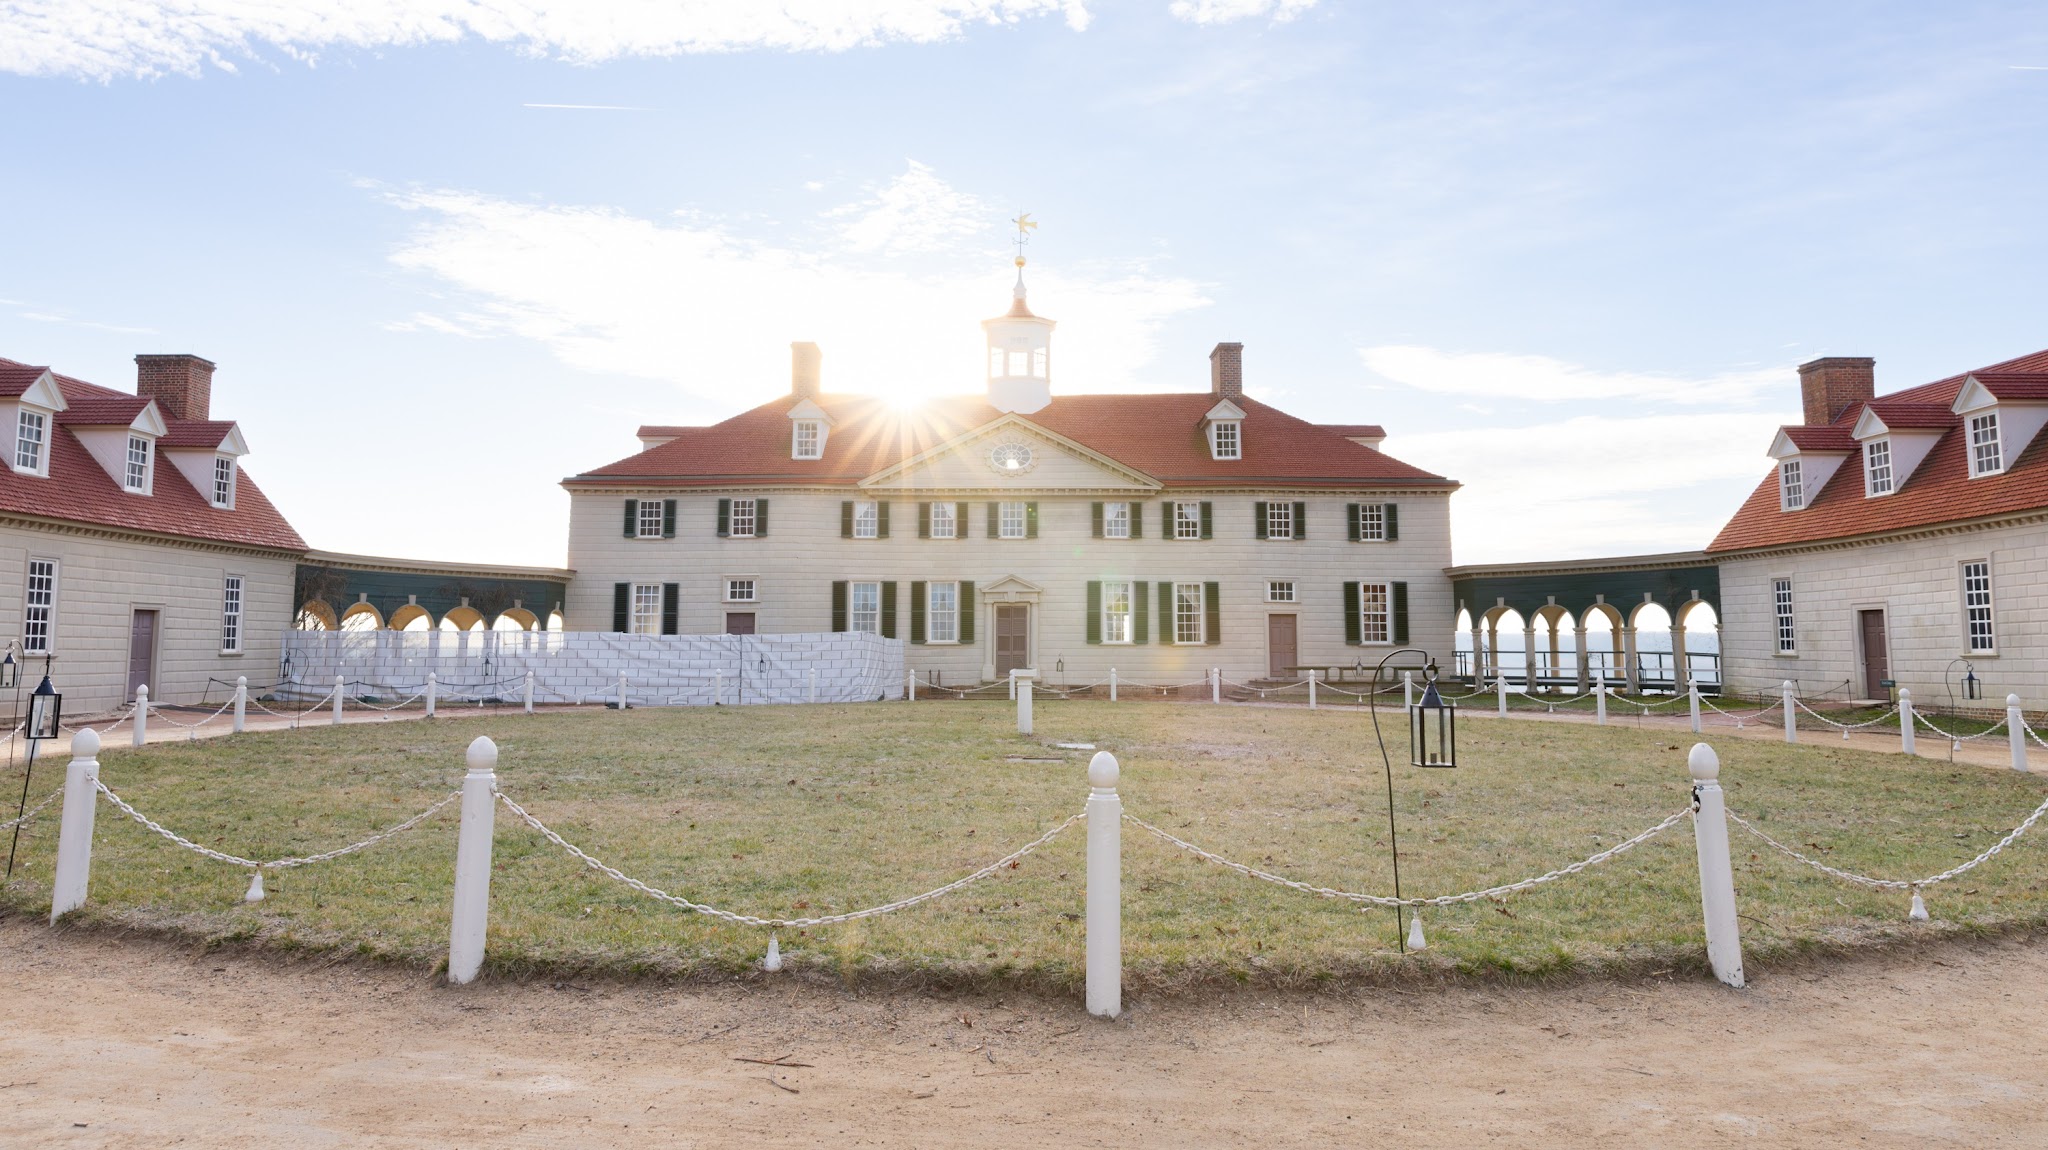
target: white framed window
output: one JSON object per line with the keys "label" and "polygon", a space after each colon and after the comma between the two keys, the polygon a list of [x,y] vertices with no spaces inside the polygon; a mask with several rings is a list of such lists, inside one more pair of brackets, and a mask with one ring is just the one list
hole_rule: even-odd
{"label": "white framed window", "polygon": [[1027,503],[1023,501],[1002,501],[999,505],[999,537],[1005,539],[1022,539],[1027,537]]}
{"label": "white framed window", "polygon": [[1105,538],[1126,539],[1131,537],[1131,504],[1127,501],[1112,501],[1104,504],[1103,533]]}
{"label": "white framed window", "polygon": [[794,420],[793,426],[792,456],[796,459],[821,459],[824,440],[824,433],[821,421],[815,420]]}
{"label": "white framed window", "polygon": [[1049,350],[1043,347],[1032,350],[1032,375],[1037,378],[1047,378],[1049,365]]}
{"label": "white framed window", "polygon": [[742,578],[730,577],[724,580],[724,601],[734,603],[750,603],[757,602],[757,581],[753,578]]}
{"label": "white framed window", "polygon": [[1796,459],[1781,461],[1779,472],[1781,487],[1781,509],[1789,511],[1803,508],[1805,504],[1801,461]]}
{"label": "white framed window", "polygon": [[853,537],[859,539],[874,539],[879,537],[879,510],[877,501],[858,501],[854,503]]}
{"label": "white framed window", "polygon": [[1211,423],[1211,441],[1213,458],[1219,460],[1235,460],[1241,458],[1241,425],[1239,421],[1231,420],[1220,420]]}
{"label": "white framed window", "polygon": [[47,436],[47,418],[43,413],[23,408],[18,413],[15,460],[14,466],[16,470],[40,475],[45,474],[45,448]]}
{"label": "white framed window", "polygon": [[849,630],[855,632],[880,633],[880,584],[876,582],[855,582],[850,585]]}
{"label": "white framed window", "polygon": [[1003,349],[998,347],[989,348],[990,359],[988,368],[990,377],[999,377],[1004,374],[1005,358],[1005,353]]}
{"label": "white framed window", "polygon": [[756,535],[757,519],[757,500],[753,498],[733,498],[730,503],[730,510],[728,520],[728,533],[730,537],[752,537]]}
{"label": "white framed window", "polygon": [[1275,501],[1266,504],[1266,538],[1274,540],[1290,540],[1294,538],[1295,528],[1292,503]]}
{"label": "white framed window", "polygon": [[930,505],[929,522],[931,539],[952,539],[958,537],[957,507],[954,502],[935,502]]}
{"label": "white framed window", "polygon": [[1391,641],[1390,585],[1385,582],[1360,581],[1359,586],[1360,638],[1364,644],[1384,644]]}
{"label": "white framed window", "polygon": [[1792,581],[1788,578],[1780,578],[1773,581],[1773,597],[1777,651],[1781,654],[1793,654],[1796,650],[1796,636]]}
{"label": "white framed window", "polygon": [[1386,504],[1369,503],[1359,505],[1359,539],[1365,542],[1386,542]]}
{"label": "white framed window", "polygon": [[1895,490],[1890,446],[1888,438],[1868,441],[1864,446],[1866,486],[1866,495],[1872,497],[1888,494]]}
{"label": "white framed window", "polygon": [[1267,601],[1278,603],[1292,603],[1296,601],[1295,582],[1290,580],[1272,580],[1267,582]]}
{"label": "white framed window", "polygon": [[55,601],[58,581],[58,565],[56,560],[31,558],[28,562],[22,643],[25,654],[47,654],[53,650]]}
{"label": "white framed window", "polygon": [[127,440],[126,463],[124,478],[124,490],[131,492],[145,492],[149,490],[150,483],[151,441],[146,437],[130,435]]}
{"label": "white framed window", "polygon": [[1963,562],[1961,572],[1967,650],[1972,653],[1988,653],[1996,649],[1991,582],[1988,559]]}
{"label": "white framed window", "polygon": [[241,653],[241,629],[243,609],[243,578],[238,575],[228,575],[224,577],[221,651],[225,654]]}
{"label": "white framed window", "polygon": [[958,643],[959,586],[956,581],[927,583],[926,638],[928,643]]}
{"label": "white framed window", "polygon": [[663,587],[658,583],[633,585],[631,628],[633,634],[656,635],[661,634],[662,597]]}
{"label": "white framed window", "polygon": [[636,517],[636,533],[638,538],[661,538],[664,533],[664,501],[656,499],[643,499],[638,502]]}
{"label": "white framed window", "polygon": [[1995,410],[1969,417],[1971,476],[1976,477],[1997,474],[2003,470],[2002,447],[1998,414]]}
{"label": "white framed window", "polygon": [[1132,583],[1126,581],[1104,581],[1102,585],[1102,607],[1101,634],[1103,643],[1127,644],[1133,641],[1132,621],[1133,597]]}
{"label": "white framed window", "polygon": [[1028,375],[1030,370],[1030,352],[1026,350],[1010,350],[1008,354],[1007,375],[1014,377],[1023,377]]}
{"label": "white framed window", "polygon": [[234,504],[237,469],[236,460],[231,456],[217,456],[214,462],[212,504],[215,508],[232,509]]}
{"label": "white framed window", "polygon": [[1204,588],[1201,582],[1174,583],[1174,643],[1179,644],[1201,644],[1204,640]]}
{"label": "white framed window", "polygon": [[1174,538],[1178,540],[1196,540],[1201,538],[1200,502],[1174,502]]}

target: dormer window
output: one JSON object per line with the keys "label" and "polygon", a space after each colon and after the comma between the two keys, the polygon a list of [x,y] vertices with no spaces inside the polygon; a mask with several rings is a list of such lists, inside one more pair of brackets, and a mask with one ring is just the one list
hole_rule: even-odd
{"label": "dormer window", "polygon": [[216,456],[214,460],[211,504],[217,509],[233,509],[234,503],[237,468],[235,459],[231,456]]}
{"label": "dormer window", "polygon": [[1866,497],[1875,497],[1890,494],[1895,488],[1890,440],[1886,439],[1876,439],[1864,443],[1866,488]]}
{"label": "dormer window", "polygon": [[1971,416],[1968,420],[1971,474],[1972,478],[1999,474],[2004,466],[1998,412],[1994,410]]}
{"label": "dormer window", "polygon": [[18,418],[14,466],[17,471],[40,475],[46,474],[45,461],[45,449],[47,438],[48,417],[44,413],[23,408],[19,412]]}
{"label": "dormer window", "polygon": [[131,435],[127,438],[126,459],[123,486],[125,491],[132,493],[147,493],[150,486],[151,440],[141,436]]}
{"label": "dormer window", "polygon": [[793,422],[793,459],[818,459],[822,457],[823,435],[822,423],[816,420],[798,420]]}
{"label": "dormer window", "polygon": [[1780,466],[1781,498],[1781,509],[1788,511],[1801,509],[1806,505],[1802,477],[1802,463],[1799,459],[1784,460]]}
{"label": "dormer window", "polygon": [[1236,460],[1241,458],[1241,423],[1237,421],[1219,420],[1211,424],[1211,436],[1212,458],[1219,460]]}

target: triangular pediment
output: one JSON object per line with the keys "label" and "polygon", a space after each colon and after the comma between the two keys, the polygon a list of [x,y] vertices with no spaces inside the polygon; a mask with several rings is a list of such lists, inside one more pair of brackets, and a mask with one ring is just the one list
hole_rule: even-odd
{"label": "triangular pediment", "polygon": [[1852,429],[1851,436],[1859,441],[1887,434],[1891,430],[1877,414],[1867,404]]}
{"label": "triangular pediment", "polygon": [[1032,422],[1026,416],[1012,412],[861,480],[862,488],[888,490],[1000,492],[1071,491],[1153,492],[1164,486],[1157,479]]}
{"label": "triangular pediment", "polygon": [[68,405],[51,371],[45,369],[37,379],[24,389],[18,399],[19,402],[52,411],[61,412],[67,409]]}
{"label": "triangular pediment", "polygon": [[793,420],[806,419],[822,421],[829,425],[832,421],[824,409],[811,398],[805,397],[787,411],[787,417]]}
{"label": "triangular pediment", "polygon": [[1241,420],[1246,418],[1246,412],[1228,399],[1222,399],[1206,413],[1204,418],[1209,421],[1226,420]]}
{"label": "triangular pediment", "polygon": [[1040,594],[1045,589],[1039,585],[1015,575],[1006,575],[996,580],[983,583],[980,587],[980,592],[985,595],[995,595]]}

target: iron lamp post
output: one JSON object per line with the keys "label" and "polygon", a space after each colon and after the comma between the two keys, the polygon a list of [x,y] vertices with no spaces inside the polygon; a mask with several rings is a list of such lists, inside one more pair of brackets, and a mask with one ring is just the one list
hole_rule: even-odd
{"label": "iron lamp post", "polygon": [[[37,751],[42,740],[59,737],[61,722],[61,695],[55,691],[48,673],[48,656],[43,680],[30,697],[29,717],[22,731],[29,745],[23,785],[11,842],[5,878],[10,879],[14,863]],[[13,661],[10,651],[6,662]],[[10,733],[10,760],[12,744]]]}
{"label": "iron lamp post", "polygon": [[[1391,760],[1377,717],[1377,699],[1384,668],[1399,655],[1417,655],[1424,661],[1425,691],[1422,699],[1409,708],[1410,764],[1418,767],[1455,768],[1455,706],[1443,698],[1437,688],[1438,666],[1430,654],[1420,649],[1404,648],[1390,652],[1376,665],[1368,694],[1369,712],[1383,761],[1388,807],[1389,842],[1396,899],[1402,898]],[[1407,953],[1402,908],[1396,905],[1397,941],[1402,954]]]}

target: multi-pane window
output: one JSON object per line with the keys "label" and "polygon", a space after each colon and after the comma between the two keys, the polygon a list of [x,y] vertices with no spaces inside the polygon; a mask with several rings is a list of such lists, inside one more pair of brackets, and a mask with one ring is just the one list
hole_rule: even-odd
{"label": "multi-pane window", "polygon": [[31,559],[28,564],[24,614],[23,650],[31,655],[51,652],[58,568],[55,560]]}
{"label": "multi-pane window", "polygon": [[1363,643],[1387,643],[1391,640],[1390,585],[1385,582],[1363,582],[1359,583],[1360,625],[1360,638]]}
{"label": "multi-pane window", "polygon": [[1267,599],[1269,602],[1284,603],[1291,603],[1296,601],[1295,583],[1291,581],[1276,581],[1268,581]]}
{"label": "multi-pane window", "polygon": [[749,578],[730,578],[725,581],[725,600],[729,602],[754,602],[757,598],[756,580]]}
{"label": "multi-pane window", "polygon": [[1048,375],[1049,359],[1049,350],[1042,347],[1032,350],[1032,376],[1039,378],[1044,378]]}
{"label": "multi-pane window", "polygon": [[1174,507],[1174,538],[1181,540],[1201,539],[1200,502],[1175,502]]}
{"label": "multi-pane window", "polygon": [[1868,442],[1864,446],[1867,496],[1876,496],[1890,493],[1893,489],[1892,457],[1888,440],[1880,439]]}
{"label": "multi-pane window", "polygon": [[947,539],[956,538],[958,533],[956,514],[956,505],[952,502],[935,502],[930,505],[930,538]]}
{"label": "multi-pane window", "polygon": [[822,427],[818,420],[796,420],[793,425],[793,457],[797,459],[819,459],[822,453]]}
{"label": "multi-pane window", "polygon": [[932,582],[927,585],[927,643],[952,643],[958,641],[958,621],[959,587],[957,582]]}
{"label": "multi-pane window", "polygon": [[221,649],[223,653],[239,653],[241,649],[241,629],[243,606],[243,578],[237,575],[227,575],[224,580]]}
{"label": "multi-pane window", "polygon": [[1023,501],[1002,501],[999,506],[999,537],[1006,539],[1021,539],[1027,536],[1027,503]]}
{"label": "multi-pane window", "polygon": [[1179,644],[1201,644],[1204,640],[1204,612],[1203,583],[1174,583],[1174,641]]}
{"label": "multi-pane window", "polygon": [[656,584],[633,584],[631,631],[635,634],[655,635],[661,633],[662,597],[662,585]]}
{"label": "multi-pane window", "polygon": [[42,470],[47,418],[41,413],[24,409],[19,412],[17,426],[15,467],[20,470],[38,472]]}
{"label": "multi-pane window", "polygon": [[212,504],[218,508],[232,508],[234,501],[236,474],[236,462],[231,456],[217,456],[214,462],[214,482]]}
{"label": "multi-pane window", "polygon": [[1970,417],[1969,424],[1971,455],[1971,473],[1973,477],[1998,473],[2003,467],[1998,413],[1994,411]]}
{"label": "multi-pane window", "polygon": [[1132,631],[1131,627],[1133,600],[1132,584],[1124,581],[1105,581],[1102,585],[1102,641],[1106,643],[1127,643],[1132,641]]}
{"label": "multi-pane window", "polygon": [[1386,540],[1386,505],[1371,503],[1359,505],[1359,537],[1361,541],[1377,542]]}
{"label": "multi-pane window", "polygon": [[636,533],[639,538],[661,538],[664,533],[664,500],[641,499],[638,504],[636,515]]}
{"label": "multi-pane window", "polygon": [[127,441],[126,464],[123,487],[130,492],[142,492],[148,487],[151,442],[147,438],[130,435]]}
{"label": "multi-pane window", "polygon": [[752,498],[736,498],[731,500],[728,525],[730,537],[752,537],[756,534],[757,514],[757,500]]}
{"label": "multi-pane window", "polygon": [[1233,460],[1241,458],[1241,425],[1235,421],[1219,421],[1212,424],[1213,458],[1220,460]]}
{"label": "multi-pane window", "polygon": [[859,539],[872,539],[879,537],[879,510],[877,501],[857,501],[854,506],[853,537]]}
{"label": "multi-pane window", "polygon": [[850,587],[850,630],[854,632],[880,633],[880,584],[876,582],[853,582]]}
{"label": "multi-pane window", "polygon": [[1284,502],[1268,502],[1266,506],[1266,538],[1274,540],[1292,540],[1295,534],[1295,526],[1292,503]]}
{"label": "multi-pane window", "polygon": [[1794,621],[1792,581],[1787,578],[1774,579],[1773,588],[1777,649],[1781,653],[1793,653],[1796,649],[1796,633]]}
{"label": "multi-pane window", "polygon": [[990,354],[989,373],[991,377],[998,377],[1004,375],[1005,353],[1003,349],[996,347],[992,347],[988,350]]}
{"label": "multi-pane window", "polygon": [[1014,377],[1023,377],[1029,375],[1030,353],[1026,350],[1013,350],[1008,353],[1008,365],[1007,375]]}
{"label": "multi-pane window", "polygon": [[1988,561],[1970,561],[1962,565],[1963,596],[1967,634],[1968,650],[1972,652],[1988,652],[1996,649],[1993,618],[1992,594]]}
{"label": "multi-pane window", "polygon": [[1104,503],[1103,534],[1106,538],[1129,538],[1131,525],[1131,504],[1126,501]]}
{"label": "multi-pane window", "polygon": [[1794,459],[1783,461],[1780,465],[1781,497],[1781,507],[1785,510],[1796,510],[1804,507],[1804,496],[1801,460]]}

